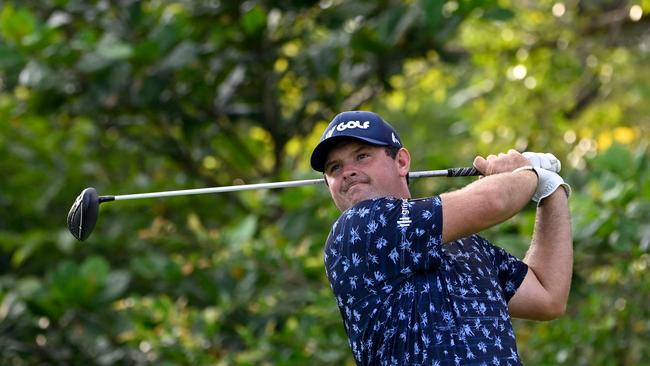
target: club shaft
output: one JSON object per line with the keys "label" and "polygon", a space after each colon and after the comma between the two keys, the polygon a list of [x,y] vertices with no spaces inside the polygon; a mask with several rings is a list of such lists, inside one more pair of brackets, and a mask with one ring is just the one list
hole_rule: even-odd
{"label": "club shaft", "polygon": [[319,179],[299,180],[293,181],[247,184],[228,186],[204,188],[167,191],[122,195],[114,196],[114,200],[126,200],[148,198],[152,198],[176,196],[193,195],[202,194],[219,193],[234,192],[250,190],[265,189],[286,188],[320,184],[324,183],[324,179]]}
{"label": "club shaft", "polygon": [[[234,192],[262,189],[267,189],[286,188],[321,184],[325,183],[322,177],[317,179],[297,180],[291,181],[247,184],[228,186],[181,190],[165,191],[145,193],[110,196],[103,196],[99,197],[101,202],[116,200],[128,200],[150,198],[204,194]],[[439,177],[474,176],[481,174],[473,168],[464,167],[462,168],[455,168],[436,170],[409,172],[409,178]]]}

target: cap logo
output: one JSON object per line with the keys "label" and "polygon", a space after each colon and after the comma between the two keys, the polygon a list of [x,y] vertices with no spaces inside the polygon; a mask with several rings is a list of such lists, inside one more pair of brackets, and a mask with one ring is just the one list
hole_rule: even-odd
{"label": "cap logo", "polygon": [[370,122],[366,121],[362,123],[359,121],[354,121],[353,120],[346,122],[342,122],[337,125],[336,128],[337,131],[343,131],[347,129],[353,129],[357,128],[366,129],[370,127]]}
{"label": "cap logo", "polygon": [[331,137],[332,136],[335,129],[334,127],[330,129],[326,134],[324,139],[327,139]]}
{"label": "cap logo", "polygon": [[393,142],[398,145],[402,145],[401,144],[397,138],[396,137],[394,133],[391,133],[391,137]]}

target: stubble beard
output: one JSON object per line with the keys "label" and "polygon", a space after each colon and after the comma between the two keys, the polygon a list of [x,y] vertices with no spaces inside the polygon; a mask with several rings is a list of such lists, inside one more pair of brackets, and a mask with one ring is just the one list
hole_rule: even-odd
{"label": "stubble beard", "polygon": [[371,189],[371,180],[367,177],[362,177],[348,183],[346,185],[341,194],[347,199],[345,200],[349,203],[349,207],[353,206],[360,202],[373,197]]}

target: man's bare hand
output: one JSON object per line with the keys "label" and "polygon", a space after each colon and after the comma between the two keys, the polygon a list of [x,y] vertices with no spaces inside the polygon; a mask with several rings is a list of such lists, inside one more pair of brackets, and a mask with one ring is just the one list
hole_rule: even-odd
{"label": "man's bare hand", "polygon": [[478,170],[485,176],[512,171],[520,167],[531,165],[530,161],[520,153],[514,149],[510,149],[507,153],[500,153],[497,155],[488,155],[486,159],[478,155],[473,162],[474,167]]}

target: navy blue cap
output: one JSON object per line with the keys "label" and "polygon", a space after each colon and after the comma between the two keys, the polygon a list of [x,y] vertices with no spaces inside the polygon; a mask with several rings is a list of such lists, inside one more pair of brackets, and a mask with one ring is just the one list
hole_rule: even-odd
{"label": "navy blue cap", "polygon": [[375,113],[364,111],[347,111],[339,114],[332,120],[321,137],[319,144],[313,150],[310,161],[313,169],[320,172],[324,172],[324,166],[330,149],[337,143],[342,140],[351,139],[359,140],[374,145],[381,146],[402,147],[402,143],[397,133],[394,128]]}

